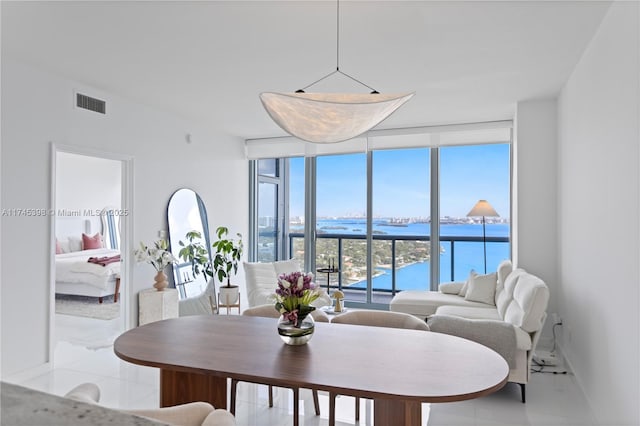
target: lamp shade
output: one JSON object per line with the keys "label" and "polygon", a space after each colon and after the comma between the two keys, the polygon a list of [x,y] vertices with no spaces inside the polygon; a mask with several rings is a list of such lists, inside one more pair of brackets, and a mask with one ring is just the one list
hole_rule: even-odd
{"label": "lamp shade", "polygon": [[491,205],[485,200],[479,200],[467,215],[467,217],[478,217],[482,216],[487,217],[499,217],[499,215]]}
{"label": "lamp shade", "polygon": [[284,130],[293,136],[306,141],[316,143],[332,143],[344,141],[358,136],[374,127],[385,119],[412,97],[414,93],[394,94],[362,94],[340,93],[282,93],[264,92],[259,96],[264,107],[273,120]]}

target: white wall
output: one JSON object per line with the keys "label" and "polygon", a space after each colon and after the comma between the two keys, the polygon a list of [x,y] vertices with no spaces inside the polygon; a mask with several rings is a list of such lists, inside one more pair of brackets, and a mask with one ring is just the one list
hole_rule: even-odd
{"label": "white wall", "polygon": [[[151,242],[157,239],[157,231],[166,228],[166,207],[170,195],[179,187],[190,187],[199,193],[207,206],[211,230],[220,225],[227,225],[232,231],[247,235],[248,213],[248,169],[244,155],[243,140],[189,123],[175,116],[137,104],[29,66],[2,55],[2,105],[1,198],[2,208],[48,208],[50,203],[50,142],[127,155],[134,157],[134,203],[132,212],[134,245],[140,241]],[[39,366],[48,361],[49,256],[52,248],[48,246],[49,230],[49,217],[3,217],[1,224],[2,266],[1,335],[2,357],[1,373],[3,377],[27,369]],[[107,117],[73,107],[73,89],[81,89],[86,94],[108,99]],[[134,293],[153,285],[153,271],[149,265],[139,265],[134,268]],[[185,133],[191,133],[192,144],[185,143]]]}
{"label": "white wall", "polygon": [[[542,278],[549,287],[551,296],[547,313],[556,312],[556,297],[558,285],[557,270],[557,174],[556,170],[557,144],[557,106],[556,99],[525,101],[518,103],[516,111],[514,146],[514,172],[513,183],[514,187],[513,210],[513,258],[514,264]],[[547,324],[543,332],[543,338],[550,338],[550,326]]]}
{"label": "white wall", "polygon": [[640,399],[639,304],[639,231],[640,214],[639,207],[639,112],[640,79],[639,54],[639,4],[635,2],[616,2],[612,6],[562,91],[559,100],[559,213],[559,254],[560,312],[563,317],[561,347],[602,425],[639,425],[640,421],[638,403]]}
{"label": "white wall", "polygon": [[58,152],[56,160],[56,236],[59,240],[69,236],[80,238],[80,233],[76,232],[71,235],[65,235],[65,222],[72,221],[77,222],[87,220],[91,223],[91,236],[97,232],[105,233],[106,230],[102,230],[102,224],[99,212],[107,206],[120,209],[121,199],[122,165],[120,161],[63,152]]}

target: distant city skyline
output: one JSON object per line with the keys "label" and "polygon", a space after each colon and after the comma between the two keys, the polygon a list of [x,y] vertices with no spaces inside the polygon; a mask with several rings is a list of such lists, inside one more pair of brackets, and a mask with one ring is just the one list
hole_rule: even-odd
{"label": "distant city skyline", "polygon": [[[510,146],[505,144],[446,147],[440,148],[440,216],[465,217],[478,200],[485,199],[493,206],[502,218],[509,218],[510,164]],[[429,177],[430,173],[429,149],[420,148],[377,151],[373,153],[373,208],[375,217],[404,218],[430,217]],[[317,158],[317,217],[362,217],[366,211],[366,153],[323,156]],[[290,216],[304,216],[304,158],[291,158],[290,163]]]}

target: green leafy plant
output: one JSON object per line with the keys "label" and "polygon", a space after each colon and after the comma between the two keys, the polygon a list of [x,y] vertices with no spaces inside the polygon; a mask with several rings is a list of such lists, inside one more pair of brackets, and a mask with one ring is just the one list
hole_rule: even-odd
{"label": "green leafy plant", "polygon": [[185,237],[188,243],[186,243],[181,240],[179,242],[180,247],[179,256],[183,261],[191,263],[193,279],[195,279],[202,274],[205,281],[207,282],[209,277],[213,277],[214,275],[213,269],[207,248],[202,242],[203,238],[201,233],[194,230],[186,233]]}
{"label": "green leafy plant", "polygon": [[232,274],[235,275],[237,273],[239,262],[243,253],[242,235],[237,233],[238,241],[227,238],[229,232],[227,227],[218,227],[216,230],[218,240],[211,245],[216,252],[213,262],[213,267],[214,273],[222,284],[226,280],[226,287],[231,287],[230,279]]}

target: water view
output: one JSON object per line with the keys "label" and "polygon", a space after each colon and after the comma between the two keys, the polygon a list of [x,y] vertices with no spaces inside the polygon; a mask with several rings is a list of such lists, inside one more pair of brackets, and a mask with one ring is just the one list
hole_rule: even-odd
{"label": "water view", "polygon": [[[395,239],[396,290],[425,289],[429,286],[431,261],[430,246],[427,238],[430,233],[430,224],[423,222],[403,222],[385,219],[375,219],[373,223],[373,262],[374,266],[373,289],[381,291],[391,291],[393,284],[391,243]],[[325,267],[332,258],[338,266],[338,241],[342,243],[342,260],[341,267],[343,288],[366,289],[366,219],[318,219],[317,267]],[[484,273],[484,259],[481,223],[451,223],[441,225],[441,240],[439,257],[440,265],[440,281],[465,280],[472,269],[480,273]],[[508,242],[487,242],[487,272],[493,272],[501,261],[510,257]],[[509,223],[487,223],[486,228],[486,236],[509,238]],[[294,241],[294,253],[302,254],[302,239],[297,237]],[[291,233],[303,233],[303,226],[292,225]],[[326,275],[321,274],[316,278],[320,285],[326,285]],[[477,237],[478,241],[460,241],[455,237]],[[337,274],[331,277],[332,285],[337,284]]]}

